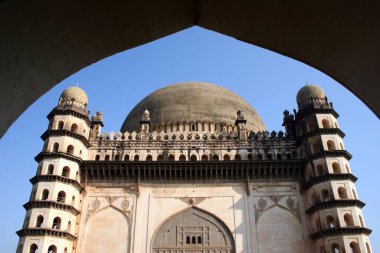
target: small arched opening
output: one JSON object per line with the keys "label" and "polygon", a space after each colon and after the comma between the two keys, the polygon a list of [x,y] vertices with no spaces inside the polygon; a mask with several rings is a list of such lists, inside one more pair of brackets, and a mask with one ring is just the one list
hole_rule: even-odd
{"label": "small arched opening", "polygon": [[71,125],[71,132],[76,133],[78,129],[78,125],[74,123],[74,124]]}
{"label": "small arched opening", "polygon": [[354,189],[352,189],[353,197],[353,199],[357,199],[357,197],[356,193]]}
{"label": "small arched opening", "polygon": [[351,241],[350,246],[351,253],[361,253],[359,245],[357,242],[352,242]]}
{"label": "small arched opening", "polygon": [[344,216],[344,219],[346,227],[350,227],[354,226],[354,221],[352,215],[348,213],[347,212]]}
{"label": "small arched opening", "polygon": [[182,153],[179,157],[179,161],[186,161],[186,156],[183,154]]}
{"label": "small arched opening", "polygon": [[168,157],[168,161],[174,161],[175,159],[174,155],[172,154],[171,153]]}
{"label": "small arched opening", "polygon": [[282,160],[282,156],[281,153],[277,153],[276,158],[278,160]]}
{"label": "small arched opening", "polygon": [[324,201],[329,201],[330,199],[330,195],[328,190],[326,189],[324,189],[321,191],[321,195],[322,201],[326,202]]}
{"label": "small arched opening", "polygon": [[241,158],[240,154],[235,154],[235,156],[234,160],[239,161],[241,160]]}
{"label": "small arched opening", "polygon": [[323,119],[322,122],[323,129],[324,128],[330,128],[330,125],[328,120],[327,119]]}
{"label": "small arched opening", "polygon": [[152,161],[152,154],[151,156],[150,154],[146,156],[146,161]]}
{"label": "small arched opening", "polygon": [[74,195],[73,197],[72,195],[71,206],[75,206],[75,200],[76,200]]}
{"label": "small arched opening", "polygon": [[260,152],[257,156],[257,160],[263,160],[263,157],[261,153]]}
{"label": "small arched opening", "polygon": [[346,199],[348,198],[346,190],[344,187],[339,187],[338,190],[338,195],[340,199]]}
{"label": "small arched opening", "polygon": [[333,217],[329,215],[326,217],[326,222],[327,228],[328,228],[330,229],[335,227],[335,221]]}
{"label": "small arched opening", "polygon": [[64,122],[63,121],[59,121],[57,129],[59,130],[63,130],[64,126]]}
{"label": "small arched opening", "polygon": [[250,152],[247,157],[248,160],[253,160],[253,156]]}
{"label": "small arched opening", "polygon": [[57,202],[64,203],[65,203],[66,195],[67,194],[63,191],[60,191],[57,196]]}
{"label": "small arched opening", "polygon": [[70,234],[71,230],[71,221],[69,221],[67,227],[67,232],[69,232]]}
{"label": "small arched opening", "polygon": [[316,126],[314,122],[310,121],[307,123],[307,128],[308,132],[312,132],[312,131],[316,130]]}
{"label": "small arched opening", "polygon": [[315,154],[320,152],[320,145],[317,141],[316,143],[313,143],[312,146],[312,153]]}
{"label": "small arched opening", "polygon": [[318,176],[322,176],[324,173],[324,169],[322,165],[320,164],[319,163],[316,167],[317,172]]}
{"label": "small arched opening", "polygon": [[124,161],[129,161],[129,155],[127,154],[125,155],[124,156]]}
{"label": "small arched opening", "polygon": [[345,165],[346,171],[346,173],[351,173],[350,170],[349,166],[347,164]]}
{"label": "small arched opening", "polygon": [[204,161],[208,161],[208,155],[204,154],[201,156],[201,160]]}
{"label": "small arched opening", "polygon": [[38,246],[37,245],[33,243],[34,244],[30,245],[29,249],[29,253],[38,253]]}
{"label": "small arched opening", "polygon": [[53,175],[54,171],[54,165],[50,164],[48,167],[47,171],[47,175]]}
{"label": "small arched opening", "polygon": [[41,200],[43,200],[43,201],[48,199],[49,191],[46,189],[44,189],[41,196]]}
{"label": "small arched opening", "polygon": [[224,161],[230,161],[230,156],[227,154],[225,154],[223,158]]}
{"label": "small arched opening", "polygon": [[267,160],[273,160],[273,157],[271,153],[268,153],[266,157],[267,157]]}
{"label": "small arched opening", "polygon": [[71,145],[70,144],[67,148],[67,149],[66,153],[70,155],[73,155],[74,153],[74,147]]}
{"label": "small arched opening", "polygon": [[57,229],[58,231],[61,227],[61,218],[59,217],[55,217],[52,224],[52,229]]}
{"label": "small arched opening", "polygon": [[219,156],[216,154],[215,153],[212,157],[212,160],[215,161],[219,161]]}
{"label": "small arched opening", "polygon": [[39,228],[42,227],[43,221],[44,221],[44,217],[41,215],[39,215],[36,220],[36,222],[35,227]]}
{"label": "small arched opening", "polygon": [[190,160],[194,162],[195,161],[197,161],[197,156],[194,154],[192,154],[190,158]]}
{"label": "small arched opening", "polygon": [[95,161],[99,161],[100,159],[100,155],[98,153],[95,157]]}
{"label": "small arched opening", "polygon": [[58,143],[54,143],[53,147],[52,152],[58,152],[59,150],[59,144]]}
{"label": "small arched opening", "polygon": [[332,165],[333,169],[333,173],[338,174],[342,173],[341,172],[341,169],[339,164],[336,162],[335,161]]}
{"label": "small arched opening", "polygon": [[327,149],[330,151],[336,150],[336,147],[334,141],[330,140],[328,140],[327,143]]}
{"label": "small arched opening", "polygon": [[341,253],[339,245],[338,245],[334,243],[334,244],[331,245],[331,252],[334,253]]}
{"label": "small arched opening", "polygon": [[163,160],[163,155],[161,154],[160,153],[157,157],[157,161],[163,161],[164,159]]}
{"label": "small arched opening", "polygon": [[51,245],[50,247],[49,245],[48,252],[46,253],[57,253],[57,247],[55,245]]}
{"label": "small arched opening", "polygon": [[65,166],[62,171],[62,176],[65,177],[69,177],[70,175],[70,168],[67,166]]}
{"label": "small arched opening", "polygon": [[115,161],[119,161],[120,159],[120,157],[117,153],[114,158]]}
{"label": "small arched opening", "polygon": [[291,160],[292,158],[292,157],[291,153],[288,153],[286,154],[287,160]]}
{"label": "small arched opening", "polygon": [[139,161],[139,155],[136,154],[134,157],[134,161]]}
{"label": "small arched opening", "polygon": [[104,159],[105,161],[109,161],[110,159],[110,155],[106,154]]}

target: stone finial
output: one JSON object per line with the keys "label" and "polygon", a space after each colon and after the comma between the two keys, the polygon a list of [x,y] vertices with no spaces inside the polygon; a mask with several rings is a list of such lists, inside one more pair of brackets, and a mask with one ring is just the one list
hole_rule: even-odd
{"label": "stone finial", "polygon": [[144,121],[150,121],[150,114],[148,110],[149,109],[145,109],[142,115],[142,116],[141,120]]}
{"label": "stone finial", "polygon": [[103,113],[99,111],[98,112],[90,118],[92,119],[90,120],[94,121],[101,122],[103,118]]}

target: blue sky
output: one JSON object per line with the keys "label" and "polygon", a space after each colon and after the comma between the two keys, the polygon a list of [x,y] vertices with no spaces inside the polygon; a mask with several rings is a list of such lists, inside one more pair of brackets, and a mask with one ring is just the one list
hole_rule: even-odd
{"label": "blue sky", "polygon": [[299,62],[267,50],[197,27],[189,29],[127,51],[116,54],[83,69],[58,84],[32,105],[17,120],[0,141],[0,149],[2,156],[0,163],[3,175],[0,179],[0,195],[2,202],[0,213],[2,227],[0,234],[2,248],[1,252],[14,252],[17,244],[18,238],[15,232],[21,228],[25,213],[22,205],[28,201],[32,185],[27,181],[35,174],[37,165],[33,158],[41,151],[43,145],[40,135],[46,130],[48,123],[46,116],[57,103],[61,92],[66,88],[77,84],[87,92],[89,99],[89,110],[93,113],[100,109],[104,115],[105,131],[119,131],[122,124],[129,111],[144,97],[157,89],[170,84],[187,81],[202,81],[214,83],[225,87],[244,97],[261,116],[268,130],[282,130],[282,112],[286,109],[291,110],[296,107],[295,98],[298,90],[306,84],[317,84],[322,87],[337,111],[340,115],[339,122],[341,128],[346,134],[345,147],[354,156],[350,163],[353,172],[359,179],[356,185],[359,198],[367,204],[363,210],[366,226],[374,230],[370,238],[374,252],[380,252],[380,241],[375,239],[380,235],[380,221],[376,210],[380,210],[380,202],[375,187],[380,177],[380,171],[377,167],[380,122],[377,117],[357,98],[337,82],[319,71]]}

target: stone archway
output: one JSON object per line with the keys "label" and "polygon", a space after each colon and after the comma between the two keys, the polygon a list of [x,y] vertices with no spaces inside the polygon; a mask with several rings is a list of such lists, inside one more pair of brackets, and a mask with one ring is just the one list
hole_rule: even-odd
{"label": "stone archway", "polygon": [[226,225],[216,217],[198,208],[194,207],[193,208],[189,208],[169,218],[162,224],[160,226],[155,233],[152,242],[152,253],[158,253],[162,252],[169,253],[183,252],[184,253],[204,253],[208,252],[221,253],[235,253],[235,246],[233,237]]}

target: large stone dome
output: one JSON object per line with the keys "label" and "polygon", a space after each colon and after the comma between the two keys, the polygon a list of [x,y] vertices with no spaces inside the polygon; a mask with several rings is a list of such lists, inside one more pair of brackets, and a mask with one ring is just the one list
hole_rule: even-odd
{"label": "large stone dome", "polygon": [[128,115],[121,128],[121,132],[138,130],[141,117],[146,108],[150,111],[151,124],[169,123],[173,122],[184,121],[224,123],[234,125],[238,109],[242,111],[247,122],[246,128],[253,131],[264,131],[266,128],[257,112],[241,97],[234,93],[222,87],[213,84],[201,82],[186,82],[172,85],[162,88],[152,93],[139,102]]}

